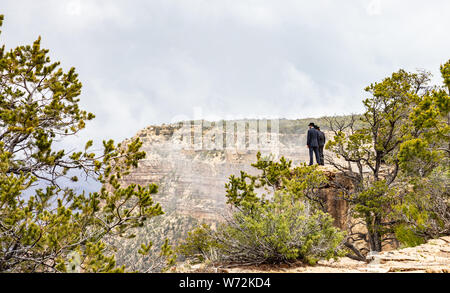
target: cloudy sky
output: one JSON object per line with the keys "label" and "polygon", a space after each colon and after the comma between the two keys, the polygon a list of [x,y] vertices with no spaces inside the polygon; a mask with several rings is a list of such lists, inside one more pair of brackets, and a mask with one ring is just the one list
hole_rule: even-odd
{"label": "cloudy sky", "polygon": [[276,117],[291,118],[319,117],[324,115],[345,114],[362,111],[363,88],[401,68],[412,70],[423,68],[430,70],[439,82],[438,66],[450,58],[450,40],[448,36],[450,0],[417,1],[405,0],[350,0],[346,1],[326,0],[312,1],[290,0],[151,0],[144,1],[48,0],[0,0],[0,13],[6,15],[0,42],[9,47],[31,43],[41,34],[43,47],[48,48],[53,61],[60,60],[64,68],[76,67],[84,86],[80,102],[84,108],[96,114],[97,118],[89,124],[85,134],[100,139],[110,137],[117,140],[133,136],[139,129],[151,124],[168,123],[189,118],[219,119]]}

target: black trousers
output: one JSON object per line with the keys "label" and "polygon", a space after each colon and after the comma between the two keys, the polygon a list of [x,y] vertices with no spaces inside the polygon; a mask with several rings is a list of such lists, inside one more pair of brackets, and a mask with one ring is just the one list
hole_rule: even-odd
{"label": "black trousers", "polygon": [[324,151],[324,146],[322,145],[323,146],[319,146],[318,152],[319,150],[320,165],[324,165],[324,154],[323,149]]}
{"label": "black trousers", "polygon": [[309,165],[313,165],[313,152],[315,155],[316,161],[319,165],[321,161],[320,162],[319,151],[319,147],[309,147],[309,151],[310,161]]}

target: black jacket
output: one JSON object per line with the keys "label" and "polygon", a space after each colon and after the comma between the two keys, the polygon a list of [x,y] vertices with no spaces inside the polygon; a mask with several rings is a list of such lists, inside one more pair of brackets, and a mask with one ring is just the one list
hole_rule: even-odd
{"label": "black jacket", "polygon": [[324,146],[326,141],[325,135],[324,132],[323,132],[319,130],[318,133],[319,131],[318,136],[318,142],[319,146]]}
{"label": "black jacket", "polygon": [[318,141],[319,131],[313,128],[312,128],[308,130],[307,135],[307,145],[310,147],[318,147],[319,145]]}

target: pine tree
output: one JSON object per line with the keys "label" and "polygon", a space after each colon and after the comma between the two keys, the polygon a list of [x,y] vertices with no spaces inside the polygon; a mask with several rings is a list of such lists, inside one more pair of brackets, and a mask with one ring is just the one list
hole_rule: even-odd
{"label": "pine tree", "polygon": [[[334,153],[338,159],[328,158],[329,163],[338,169],[342,174],[353,182],[354,187],[353,191],[343,190],[344,197],[351,205],[354,216],[363,220],[368,233],[359,231],[348,237],[353,241],[363,240],[367,242],[369,251],[382,251],[386,241],[392,240],[396,241],[395,233],[399,226],[404,224],[396,215],[399,205],[405,197],[404,193],[411,188],[411,176],[422,177],[429,175],[440,165],[448,166],[449,122],[449,98],[445,87],[429,87],[430,74],[426,72],[410,73],[400,70],[380,82],[372,84],[365,89],[371,96],[363,101],[365,111],[361,117],[351,116],[346,123],[332,118],[328,119],[329,125],[334,133],[333,139],[327,143],[326,148]],[[441,69],[446,87],[448,88],[448,62]],[[349,241],[348,246],[357,251]],[[364,259],[362,253],[358,252],[360,258]]]}
{"label": "pine tree", "polygon": [[[105,237],[127,237],[130,228],[141,227],[149,218],[163,214],[159,204],[155,203],[151,196],[157,192],[157,185],[140,186],[135,184],[122,186],[119,179],[130,172],[146,154],[140,150],[142,143],[137,139],[126,144],[116,144],[111,140],[103,142],[103,151],[99,153],[91,151],[94,141],[88,141],[83,149],[74,152],[56,148],[54,143],[76,134],[85,127],[86,122],[94,118],[93,114],[81,109],[79,104],[82,85],[74,68],[64,71],[58,62],[51,62],[48,50],[41,48],[40,37],[31,45],[19,46],[8,51],[3,44],[0,50],[0,272],[63,272],[67,271],[120,272],[126,270],[116,264],[112,248],[104,241]],[[69,180],[76,182],[80,174],[100,182],[102,186],[99,191],[90,193],[79,193],[64,184]],[[164,253],[170,255],[167,244]],[[0,28],[4,19],[0,15]]]}

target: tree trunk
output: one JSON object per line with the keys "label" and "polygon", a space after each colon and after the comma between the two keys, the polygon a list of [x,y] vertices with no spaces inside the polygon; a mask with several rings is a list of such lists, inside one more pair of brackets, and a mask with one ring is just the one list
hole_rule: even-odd
{"label": "tree trunk", "polygon": [[381,224],[381,217],[377,215],[374,219],[373,221],[367,222],[368,226],[368,239],[370,250],[373,251],[381,252],[382,248],[382,236],[380,230],[379,232],[379,228]]}

